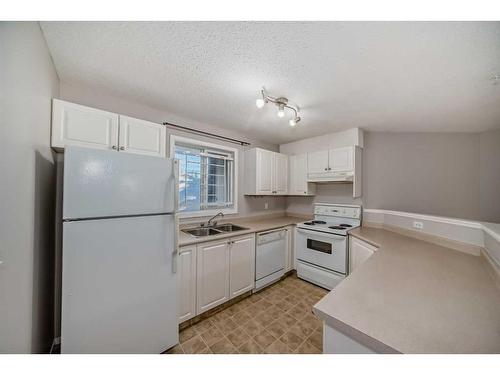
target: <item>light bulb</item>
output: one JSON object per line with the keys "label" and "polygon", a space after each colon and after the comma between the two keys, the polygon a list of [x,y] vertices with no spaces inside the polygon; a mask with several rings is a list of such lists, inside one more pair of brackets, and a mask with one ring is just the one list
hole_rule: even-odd
{"label": "light bulb", "polygon": [[265,104],[265,101],[261,98],[260,98],[256,100],[256,104],[257,108],[263,108]]}
{"label": "light bulb", "polygon": [[280,118],[284,117],[285,113],[283,109],[280,109],[277,114],[279,118],[280,116]]}
{"label": "light bulb", "polygon": [[294,119],[290,119],[289,121],[289,125],[293,127],[296,126],[296,120]]}

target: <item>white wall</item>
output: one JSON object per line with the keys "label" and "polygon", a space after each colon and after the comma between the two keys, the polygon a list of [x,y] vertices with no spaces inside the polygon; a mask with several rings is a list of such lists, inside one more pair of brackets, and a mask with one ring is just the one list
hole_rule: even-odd
{"label": "white wall", "polygon": [[59,81],[39,26],[37,22],[0,22],[0,91],[0,259],[3,263],[0,267],[0,353],[20,353],[43,352],[48,350],[52,339],[52,299],[51,268],[53,264],[53,222],[54,175],[52,154],[50,150],[50,132],[51,98],[58,95]]}
{"label": "white wall", "polygon": [[[286,197],[251,197],[243,195],[244,179],[244,150],[249,147],[259,147],[278,152],[278,145],[260,142],[237,131],[232,131],[211,125],[196,122],[180,117],[161,109],[154,108],[107,93],[82,85],[62,81],[60,87],[60,98],[64,100],[142,119],[154,122],[161,123],[165,121],[184,126],[244,141],[250,142],[251,146],[245,147],[233,144],[229,144],[219,140],[176,130],[168,129],[168,135],[173,134],[218,144],[225,144],[239,149],[239,168],[238,216],[258,215],[273,212],[284,212]],[[268,202],[268,210],[264,209],[264,204]],[[203,219],[195,219],[199,221]]]}

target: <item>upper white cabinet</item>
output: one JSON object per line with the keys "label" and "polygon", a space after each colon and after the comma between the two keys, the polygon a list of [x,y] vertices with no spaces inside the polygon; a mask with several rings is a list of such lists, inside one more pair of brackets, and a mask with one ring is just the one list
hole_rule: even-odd
{"label": "upper white cabinet", "polygon": [[258,148],[254,148],[245,152],[245,195],[287,195],[288,191],[288,156],[286,155]]}
{"label": "upper white cabinet", "polygon": [[321,151],[315,151],[307,154],[307,182],[353,182],[353,197],[361,197],[361,148],[357,146],[344,147]]}
{"label": "upper white cabinet", "polygon": [[119,150],[139,154],[164,157],[166,156],[166,129],[163,125],[120,115],[119,118]]}
{"label": "upper white cabinet", "polygon": [[354,237],[349,236],[349,271],[350,273],[356,268],[367,260],[377,249],[376,247],[366,242]]}
{"label": "upper white cabinet", "polygon": [[273,173],[275,181],[274,186],[274,194],[282,195],[286,195],[288,192],[288,156],[284,154],[277,153],[273,153],[274,155],[274,173]]}
{"label": "upper white cabinet", "polygon": [[51,146],[57,148],[63,148],[68,145],[84,146],[102,149],[118,149],[119,115],[112,113],[55,99],[54,98],[52,112],[52,123]]}
{"label": "upper white cabinet", "polygon": [[344,176],[353,176],[354,172],[354,146],[349,147],[344,147],[323,151],[319,151],[308,153],[307,158],[307,164],[308,180],[320,182],[325,181],[333,181],[337,178]]}
{"label": "upper white cabinet", "polygon": [[329,164],[329,151],[327,150],[321,151],[311,152],[307,154],[307,174],[323,174],[328,172]]}
{"label": "upper white cabinet", "polygon": [[315,195],[316,187],[314,183],[309,183],[307,180],[307,154],[302,154],[298,155],[293,155],[289,156],[289,184],[288,195],[300,195],[304,196],[311,195]]}
{"label": "upper white cabinet", "polygon": [[235,238],[229,241],[230,273],[230,298],[233,298],[253,289],[255,281],[255,236],[253,233],[252,235]]}
{"label": "upper white cabinet", "polygon": [[[256,185],[255,188],[257,193],[262,194],[274,194],[274,154],[273,152],[261,149],[256,149],[255,156],[255,162],[250,167],[255,169],[255,181]],[[244,171],[248,172],[248,168]]]}
{"label": "upper white cabinet", "polygon": [[183,322],[196,316],[196,245],[181,247],[179,251],[178,265],[179,275],[179,323]]}
{"label": "upper white cabinet", "polygon": [[354,168],[354,147],[343,147],[329,150],[328,153],[329,167],[332,172],[341,172],[352,171]]}
{"label": "upper white cabinet", "polygon": [[166,157],[166,130],[163,125],[150,122],[67,102],[55,98],[53,102],[52,125],[52,137],[51,144],[53,148],[62,149],[69,145],[73,145],[103,149],[110,149],[125,152],[162,157]]}

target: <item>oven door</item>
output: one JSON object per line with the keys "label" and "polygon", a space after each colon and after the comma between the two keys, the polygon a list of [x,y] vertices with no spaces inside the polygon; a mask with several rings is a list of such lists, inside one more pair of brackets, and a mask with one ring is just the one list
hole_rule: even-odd
{"label": "oven door", "polygon": [[344,236],[297,228],[297,238],[296,243],[297,259],[344,274],[347,274],[347,237]]}

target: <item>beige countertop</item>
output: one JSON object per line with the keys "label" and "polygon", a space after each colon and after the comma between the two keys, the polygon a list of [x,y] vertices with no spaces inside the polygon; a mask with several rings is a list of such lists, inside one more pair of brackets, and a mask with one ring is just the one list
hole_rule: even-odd
{"label": "beige countertop", "polygon": [[352,230],[348,234],[375,245],[379,249],[331,292],[314,306],[315,313],[329,325],[378,352],[425,353],[500,353],[500,292],[488,271],[486,262],[483,257],[470,255],[454,250],[378,228],[363,227]]}
{"label": "beige countertop", "polygon": [[[179,236],[179,246],[183,246],[231,237],[252,233],[274,229],[306,221],[308,218],[291,216],[280,216],[278,217],[274,216],[268,218],[262,217],[230,219],[218,221],[221,224],[227,221],[249,229],[234,232],[202,237],[198,237],[198,238],[184,232],[180,231]],[[181,224],[181,229],[196,227],[196,224]]]}

